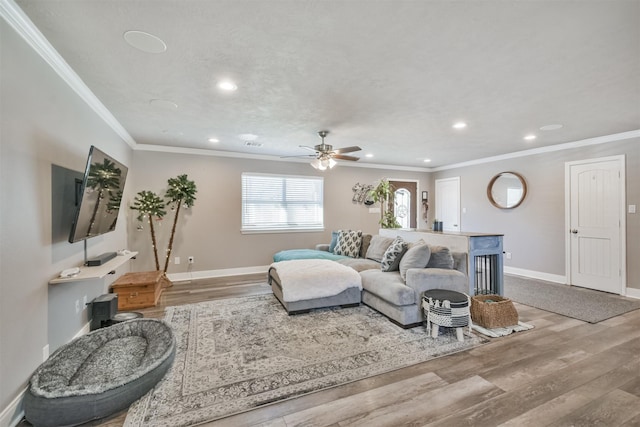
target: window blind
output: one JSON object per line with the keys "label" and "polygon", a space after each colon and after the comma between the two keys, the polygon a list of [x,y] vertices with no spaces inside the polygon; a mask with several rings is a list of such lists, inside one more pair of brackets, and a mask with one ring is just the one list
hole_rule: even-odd
{"label": "window blind", "polygon": [[316,230],[323,229],[323,177],[313,177],[248,173],[242,173],[242,231],[276,231],[299,230]]}

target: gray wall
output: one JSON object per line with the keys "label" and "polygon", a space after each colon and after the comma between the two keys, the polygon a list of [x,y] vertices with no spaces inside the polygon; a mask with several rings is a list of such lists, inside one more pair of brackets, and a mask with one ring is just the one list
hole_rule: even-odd
{"label": "gray wall", "polygon": [[[129,203],[138,191],[151,190],[164,195],[167,179],[185,173],[196,183],[198,190],[194,207],[183,216],[179,222],[168,272],[172,273],[188,271],[187,256],[195,256],[193,271],[199,271],[267,265],[271,263],[273,254],[279,250],[295,248],[313,248],[317,243],[329,242],[332,230],[343,228],[359,229],[374,234],[378,229],[379,213],[370,213],[367,206],[352,203],[353,192],[352,188],[357,182],[369,184],[383,177],[413,180],[419,180],[419,190],[428,190],[428,173],[353,167],[349,167],[343,162],[332,170],[324,173],[318,172],[306,163],[253,160],[153,152],[135,151],[133,160],[134,190]],[[325,231],[309,233],[287,233],[241,234],[241,176],[242,172],[250,172],[324,176],[324,199]],[[143,224],[144,230],[136,231],[138,223],[132,210],[129,216],[129,242],[132,249],[141,252],[134,266],[142,270],[154,268],[148,224]],[[174,215],[170,212],[157,229],[160,249],[166,248]],[[174,256],[181,257],[181,265],[173,265]]]}
{"label": "gray wall", "polygon": [[[48,285],[48,281],[64,269],[82,264],[83,258],[83,243],[70,244],[60,239],[58,231],[53,225],[53,197],[60,197],[60,192],[52,180],[54,165],[75,171],[83,171],[90,145],[94,144],[127,165],[131,163],[131,150],[51,69],[4,21],[0,20],[0,48],[2,52],[0,90],[0,250],[0,413],[24,389],[31,374],[42,361],[42,348],[49,343],[51,351],[75,335],[87,321],[86,309],[76,316],[75,300],[86,295],[89,300],[106,290],[103,282],[81,282],[56,287]],[[89,240],[89,256],[126,247],[126,226],[119,226],[115,232]]]}
{"label": "gray wall", "polygon": [[[626,203],[640,205],[640,138],[627,140],[500,161],[431,173],[432,180],[456,176],[461,176],[461,208],[466,208],[466,213],[461,215],[463,231],[493,232],[504,233],[504,250],[512,253],[512,260],[505,259],[505,266],[565,276],[565,239],[567,231],[565,227],[565,162],[625,154],[626,158]],[[528,194],[523,204],[513,210],[501,210],[491,205],[486,196],[486,188],[493,175],[504,171],[514,171],[523,175],[528,184]],[[640,289],[640,265],[636,260],[640,259],[640,213],[626,215],[627,271],[627,287]]]}

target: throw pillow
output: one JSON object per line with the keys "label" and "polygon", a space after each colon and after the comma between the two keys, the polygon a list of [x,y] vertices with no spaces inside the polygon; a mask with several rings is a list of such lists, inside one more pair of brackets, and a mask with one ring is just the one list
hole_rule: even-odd
{"label": "throw pillow", "polygon": [[392,271],[396,271],[399,269],[399,265],[404,254],[407,250],[408,245],[402,238],[398,236],[392,243],[385,252],[382,258],[381,265],[381,270],[385,272]]}
{"label": "throw pillow", "polygon": [[367,248],[366,258],[379,262],[381,262],[383,256],[388,247],[393,243],[394,239],[392,238],[385,237],[378,235],[372,237],[368,250]]}
{"label": "throw pillow", "polygon": [[336,231],[332,231],[332,236],[331,241],[329,247],[329,252],[334,253],[336,245],[337,245],[338,232]]}
{"label": "throw pillow", "polygon": [[359,258],[366,258],[366,254],[370,244],[372,238],[372,234],[363,234],[362,237],[361,247],[359,255]]}
{"label": "throw pillow", "polygon": [[353,258],[357,258],[360,251],[361,242],[362,238],[362,231],[346,230],[338,230],[338,234],[336,246],[334,252],[335,254],[340,255],[348,256]]}
{"label": "throw pillow", "polygon": [[426,268],[434,268],[453,269],[454,263],[453,257],[448,247],[440,246],[430,246],[430,257]]}
{"label": "throw pillow", "polygon": [[414,244],[410,246],[405,254],[403,255],[399,265],[400,274],[403,280],[406,280],[406,273],[409,268],[425,268],[429,261],[431,252],[428,245],[423,240],[421,244]]}

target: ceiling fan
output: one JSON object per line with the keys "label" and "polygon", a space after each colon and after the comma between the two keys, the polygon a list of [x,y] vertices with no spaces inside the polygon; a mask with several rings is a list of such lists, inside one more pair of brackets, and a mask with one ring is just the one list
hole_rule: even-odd
{"label": "ceiling fan", "polygon": [[332,169],[337,163],[334,159],[353,161],[359,160],[358,157],[343,154],[362,150],[357,146],[353,146],[336,149],[334,150],[332,145],[326,144],[324,140],[329,131],[324,130],[317,132],[321,139],[321,143],[313,147],[300,145],[301,148],[304,148],[315,152],[315,154],[308,156],[313,156],[316,158],[310,163],[313,167],[320,170]]}

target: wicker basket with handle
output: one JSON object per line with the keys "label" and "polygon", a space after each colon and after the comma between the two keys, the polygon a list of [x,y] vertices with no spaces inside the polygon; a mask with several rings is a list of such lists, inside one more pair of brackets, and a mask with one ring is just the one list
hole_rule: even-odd
{"label": "wicker basket with handle", "polygon": [[497,295],[476,295],[471,298],[471,316],[474,323],[489,329],[518,325],[518,314],[511,300],[507,298]]}

